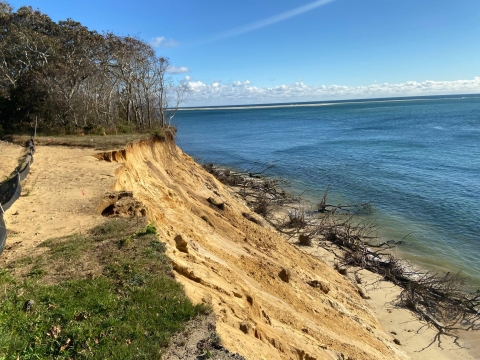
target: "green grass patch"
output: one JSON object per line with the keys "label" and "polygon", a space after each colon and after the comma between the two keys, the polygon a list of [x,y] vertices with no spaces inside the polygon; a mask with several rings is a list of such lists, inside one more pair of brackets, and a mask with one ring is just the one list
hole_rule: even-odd
{"label": "green grass patch", "polygon": [[[181,330],[187,321],[210,310],[203,305],[194,305],[186,298],[182,286],[173,279],[170,261],[164,254],[165,246],[157,240],[155,226],[128,220],[115,219],[91,230],[88,234],[50,240],[41,245],[50,249],[38,258],[29,257],[14,263],[16,270],[23,266],[29,269],[22,277],[15,277],[6,270],[0,271],[0,359],[159,359],[173,333]],[[129,248],[119,246],[119,240],[130,238]],[[35,300],[31,310],[24,309],[27,300]]]}
{"label": "green grass patch", "polygon": [[22,258],[12,263],[10,267],[21,267],[32,264],[37,260],[33,257],[29,256]]}

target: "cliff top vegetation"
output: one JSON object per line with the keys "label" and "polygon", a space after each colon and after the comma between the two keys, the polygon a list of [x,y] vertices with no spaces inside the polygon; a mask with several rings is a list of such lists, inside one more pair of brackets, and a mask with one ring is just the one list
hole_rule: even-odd
{"label": "cliff top vegetation", "polygon": [[71,19],[55,22],[47,15],[30,7],[22,7],[15,11],[9,3],[1,1],[0,9],[0,133],[30,133],[37,122],[39,132],[47,134],[84,134],[125,133],[167,126],[184,97],[187,85],[175,82],[167,76],[170,65],[168,58],[157,56],[150,45],[132,36],[119,36],[109,32],[101,34]]}

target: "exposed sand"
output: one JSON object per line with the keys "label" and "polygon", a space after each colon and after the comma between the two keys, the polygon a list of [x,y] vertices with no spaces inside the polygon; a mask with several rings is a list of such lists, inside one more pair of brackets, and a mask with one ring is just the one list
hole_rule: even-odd
{"label": "exposed sand", "polygon": [[[115,183],[114,170],[118,165],[99,161],[92,156],[93,151],[89,149],[58,147],[47,147],[37,146],[30,172],[27,178],[22,184],[22,195],[4,215],[6,226],[9,232],[4,253],[0,256],[0,265],[7,263],[19,256],[23,256],[38,251],[34,246],[48,239],[85,231],[105,220],[96,213],[96,205],[107,189]],[[12,156],[23,156],[24,149],[16,145],[0,143],[1,174],[10,174],[19,162]],[[8,158],[7,153],[13,157]]]}
{"label": "exposed sand", "polygon": [[11,174],[18,165],[18,161],[26,150],[22,147],[11,143],[0,141],[0,181],[2,181]]}
{"label": "exposed sand", "polygon": [[[226,347],[251,359],[335,359],[339,358],[372,359],[461,359],[479,358],[468,354],[467,350],[454,347],[445,340],[443,351],[435,344],[422,351],[433,339],[435,332],[427,329],[406,310],[389,308],[387,303],[394,299],[397,290],[386,282],[376,287],[368,286],[369,304],[360,297],[354,285],[315,257],[324,258],[328,264],[330,254],[320,248],[300,249],[288,243],[277,234],[245,219],[240,213],[250,211],[231,192],[173,145],[145,143],[130,146],[126,152],[114,154],[118,162],[100,161],[93,157],[94,150],[59,147],[37,147],[34,164],[24,186],[24,194],[5,215],[7,227],[10,231],[6,249],[0,259],[3,266],[18,257],[38,252],[36,245],[46,239],[84,231],[104,221],[97,208],[106,192],[112,189],[133,191],[135,197],[147,205],[149,218],[155,221],[162,241],[167,242],[167,253],[172,260],[177,276],[191,300],[210,302],[217,316],[218,331]],[[17,159],[22,153],[22,148],[0,143],[0,176],[8,175],[17,164]],[[188,254],[176,248],[174,238],[179,233],[188,243]],[[209,196],[226,201],[225,210],[219,210],[205,201]],[[312,279],[320,280],[330,290],[326,293],[305,283]],[[280,280],[278,274],[283,267],[289,269],[292,275],[289,284]],[[372,273],[363,275],[366,282],[375,282]],[[304,253],[304,249],[313,252],[314,257]],[[401,342],[399,347],[392,341],[396,338]],[[200,217],[207,217],[212,226]],[[476,333],[471,343],[480,337]]]}

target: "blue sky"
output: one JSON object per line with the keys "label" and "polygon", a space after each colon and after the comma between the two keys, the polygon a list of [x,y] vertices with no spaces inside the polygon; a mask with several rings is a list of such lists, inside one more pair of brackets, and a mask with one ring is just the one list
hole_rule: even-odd
{"label": "blue sky", "polygon": [[244,0],[238,1],[212,0],[138,1],[116,0],[6,0],[16,8],[26,4],[39,9],[57,21],[72,18],[99,32],[106,30],[122,35],[134,35],[156,46],[157,54],[171,58],[173,77],[187,80],[191,86],[186,106],[330,100],[338,99],[459,93],[480,93],[480,0],[295,0]]}

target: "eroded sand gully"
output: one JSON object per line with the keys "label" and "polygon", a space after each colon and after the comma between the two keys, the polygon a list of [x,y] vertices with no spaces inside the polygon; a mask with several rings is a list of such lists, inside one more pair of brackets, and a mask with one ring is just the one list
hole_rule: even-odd
{"label": "eroded sand gully", "polygon": [[[173,142],[144,141],[127,146],[126,150],[106,153],[94,158],[94,150],[38,146],[34,164],[23,188],[30,193],[20,198],[6,215],[7,226],[11,231],[1,263],[6,264],[18,257],[46,250],[35,248],[37,244],[49,238],[85,231],[104,220],[98,213],[98,205],[109,189],[133,191],[135,197],[145,205],[150,220],[155,221],[162,241],[167,244],[167,254],[172,260],[177,279],[184,285],[188,296],[194,301],[211,303],[217,317],[217,329],[226,347],[250,359],[403,359],[409,357],[393,341],[393,336],[383,330],[371,309],[359,295],[355,286],[323,262],[289,244],[279,235],[244,218],[241,212],[250,212],[244,203],[175,146]],[[434,346],[429,352],[408,351],[414,359],[469,359],[467,351],[443,352]],[[289,283],[282,281],[278,275],[283,268],[290,270],[291,275]],[[226,202],[223,210],[207,202],[209,197]],[[188,246],[177,248],[174,238],[180,234]],[[306,283],[316,279],[322,286],[313,288]],[[381,316],[389,320],[390,313]]]}

